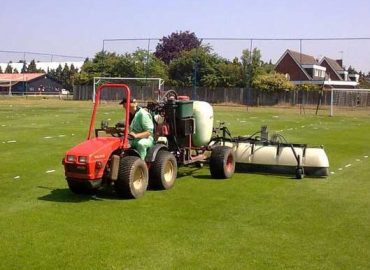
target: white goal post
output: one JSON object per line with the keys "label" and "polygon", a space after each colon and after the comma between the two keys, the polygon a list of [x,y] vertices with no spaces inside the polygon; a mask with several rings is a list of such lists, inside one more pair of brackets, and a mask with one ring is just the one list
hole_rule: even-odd
{"label": "white goal post", "polygon": [[330,91],[331,92],[330,99],[330,116],[334,116],[334,106],[340,106],[341,104],[342,99],[344,99],[348,98],[348,94],[352,95],[351,96],[351,99],[353,99],[353,106],[356,106],[360,104],[358,104],[361,100],[361,96],[366,96],[366,100],[368,100],[367,96],[369,95],[370,97],[370,89],[357,89],[337,88],[331,88]]}
{"label": "white goal post", "polygon": [[164,86],[164,80],[160,78],[147,78],[129,77],[94,77],[93,80],[93,92],[92,99],[95,104],[95,100],[96,86],[100,84],[105,81],[111,82],[112,81],[142,81],[147,82],[149,81],[158,83],[158,90],[163,90]]}

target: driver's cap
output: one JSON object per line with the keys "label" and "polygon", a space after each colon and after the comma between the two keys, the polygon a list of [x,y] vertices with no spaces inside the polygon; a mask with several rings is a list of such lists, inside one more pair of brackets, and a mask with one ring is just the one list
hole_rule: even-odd
{"label": "driver's cap", "polygon": [[[125,96],[119,104],[121,105],[126,103],[127,98]],[[136,103],[136,99],[131,97],[130,99],[130,103]]]}

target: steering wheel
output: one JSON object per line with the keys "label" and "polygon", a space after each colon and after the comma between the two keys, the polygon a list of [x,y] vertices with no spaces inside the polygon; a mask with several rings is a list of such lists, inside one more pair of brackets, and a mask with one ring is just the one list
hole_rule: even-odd
{"label": "steering wheel", "polygon": [[169,90],[165,92],[161,98],[160,102],[161,100],[162,102],[166,101],[171,98],[177,99],[178,96],[176,91],[174,90]]}
{"label": "steering wheel", "polygon": [[124,129],[122,129],[112,128],[109,133],[113,136],[111,137],[122,137],[124,134]]}

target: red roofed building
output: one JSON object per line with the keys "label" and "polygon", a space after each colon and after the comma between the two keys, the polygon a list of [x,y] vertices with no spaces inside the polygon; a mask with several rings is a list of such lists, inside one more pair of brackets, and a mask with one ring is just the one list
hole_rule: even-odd
{"label": "red roofed building", "polygon": [[[343,88],[355,88],[358,84],[358,79],[355,74],[349,74],[342,66],[340,60],[335,60],[325,57],[319,62],[312,56],[287,49],[276,63],[275,70],[280,73],[285,74],[289,80],[298,85],[301,84],[317,84],[334,87]],[[353,77],[353,80],[349,79]]]}
{"label": "red roofed building", "polygon": [[16,73],[5,73],[0,75],[0,92],[5,93],[10,93],[8,94],[15,93],[19,94],[34,93],[51,93],[49,94],[58,93],[63,88],[61,83],[50,77],[46,74],[42,73],[24,73],[20,74]]}

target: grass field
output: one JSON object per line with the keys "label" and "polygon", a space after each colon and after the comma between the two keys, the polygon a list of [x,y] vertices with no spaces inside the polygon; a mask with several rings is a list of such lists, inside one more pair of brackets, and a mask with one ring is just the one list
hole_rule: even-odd
{"label": "grass field", "polygon": [[[215,108],[216,121],[226,121],[234,136],[250,134],[259,129],[260,125],[267,124],[270,131],[280,131],[289,141],[314,145],[324,145],[330,161],[330,176],[325,179],[306,178],[298,181],[289,176],[237,173],[229,180],[211,180],[207,166],[201,169],[189,168],[180,168],[179,177],[174,189],[167,191],[148,191],[144,197],[138,200],[121,200],[110,191],[100,192],[95,196],[76,196],[67,189],[61,160],[65,151],[86,138],[92,103],[88,102],[45,100],[0,99],[0,269],[229,269],[370,269],[370,157],[370,126],[369,111],[346,111],[328,118],[328,110],[315,117],[312,111],[307,111],[305,115],[299,115],[299,109],[220,107]],[[102,104],[103,116],[113,120],[118,117],[120,108],[115,104]]]}

